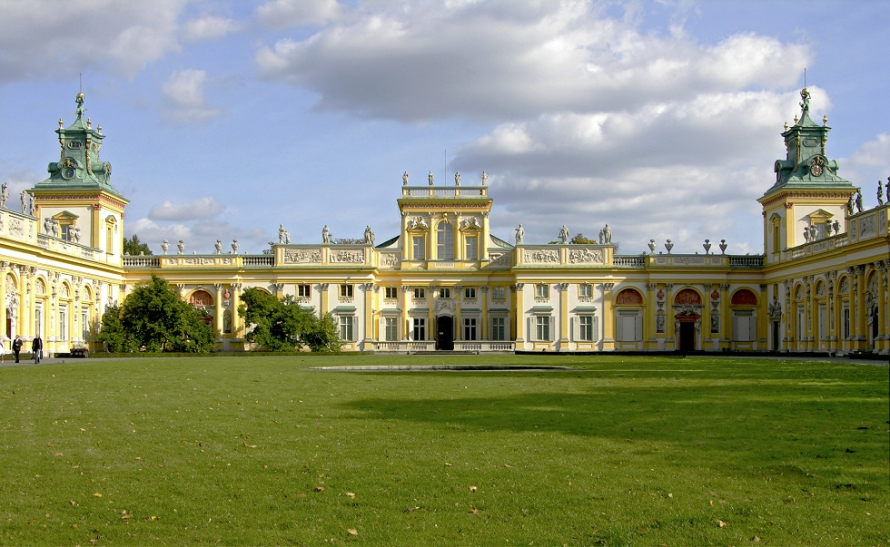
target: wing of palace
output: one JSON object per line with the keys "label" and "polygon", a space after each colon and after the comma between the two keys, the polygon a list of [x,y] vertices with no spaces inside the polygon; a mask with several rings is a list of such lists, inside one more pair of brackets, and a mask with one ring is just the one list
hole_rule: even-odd
{"label": "wing of palace", "polygon": [[879,182],[877,207],[863,210],[860,189],[838,175],[838,163],[826,155],[827,119],[815,124],[809,115],[809,92],[802,90],[801,115],[781,133],[787,148],[786,158],[774,162],[775,182],[765,184],[762,198],[764,247],[759,255],[727,255],[727,243],[706,241],[700,254],[673,253],[670,239],[661,249],[650,239],[648,255],[617,255],[608,224],[590,243],[571,243],[566,225],[553,243],[527,243],[521,223],[506,241],[490,232],[491,199],[486,173],[469,184],[457,174],[453,184],[438,184],[431,174],[416,186],[403,174],[397,204],[401,217],[400,232],[380,242],[369,226],[359,240],[336,240],[326,225],[314,244],[292,244],[285,226],[278,226],[278,240],[261,254],[239,254],[238,242],[217,242],[212,253],[187,252],[185,242],[163,242],[161,255],[123,256],[124,212],[128,202],[111,184],[111,164],[100,159],[103,131],[84,118],[83,95],[78,94],[75,120],[69,127],[58,121],[59,158],[48,165],[49,177],[11,200],[5,183],[0,198],[0,323],[6,336],[30,340],[39,332],[49,353],[84,347],[99,350],[96,334],[105,307],[122,301],[134,286],[156,274],[176,287],[181,298],[209,312],[219,351],[255,350],[243,338],[246,327],[237,312],[242,291],[253,286],[279,296],[292,295],[302,306],[318,314],[332,314],[347,350],[385,352],[450,351],[490,352],[731,351],[766,352],[890,353],[888,205]]}

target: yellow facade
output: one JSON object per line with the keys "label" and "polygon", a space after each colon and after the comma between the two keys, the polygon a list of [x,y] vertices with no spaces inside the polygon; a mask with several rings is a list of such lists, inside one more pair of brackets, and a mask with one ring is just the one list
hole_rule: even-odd
{"label": "yellow facade", "polygon": [[244,325],[237,312],[242,291],[255,286],[279,297],[291,294],[302,306],[335,317],[347,350],[387,352],[447,351],[496,352],[720,351],[890,354],[888,205],[853,212],[851,197],[858,189],[835,176],[826,183],[814,167],[834,165],[824,158],[824,138],[817,139],[822,149],[806,152],[807,140],[826,135],[829,128],[812,124],[806,115],[785,133],[790,158],[776,163],[777,183],[759,200],[763,207],[764,255],[735,256],[717,249],[707,254],[617,255],[610,242],[588,244],[507,242],[490,232],[491,199],[485,176],[477,185],[403,185],[397,203],[401,215],[400,234],[381,244],[274,244],[267,255],[234,254],[121,256],[125,199],[106,189],[65,188],[63,181],[33,188],[34,211],[18,212],[0,207],[0,321],[8,338],[18,334],[28,341],[39,332],[49,353],[62,353],[83,345],[97,351],[96,328],[105,306],[121,301],[134,286],[154,274],[169,281],[182,298],[210,313],[219,351],[245,351]]}

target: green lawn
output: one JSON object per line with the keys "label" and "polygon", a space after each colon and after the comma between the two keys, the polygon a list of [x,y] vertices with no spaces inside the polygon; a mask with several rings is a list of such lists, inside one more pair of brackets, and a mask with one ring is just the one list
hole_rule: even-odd
{"label": "green lawn", "polygon": [[[0,545],[77,545],[214,544],[291,545],[365,544],[370,545],[890,545],[890,402],[887,367],[761,359],[716,358],[539,356],[453,357],[293,356],[289,357],[102,360],[0,368]],[[564,364],[577,370],[552,372],[338,372],[312,370],[319,365]]]}

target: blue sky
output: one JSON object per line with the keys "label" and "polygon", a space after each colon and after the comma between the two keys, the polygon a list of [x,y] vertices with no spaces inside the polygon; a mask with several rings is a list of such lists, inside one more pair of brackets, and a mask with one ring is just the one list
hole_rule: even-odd
{"label": "blue sky", "polygon": [[240,240],[241,251],[260,252],[284,224],[294,243],[318,243],[326,223],[335,238],[358,238],[369,224],[380,242],[398,234],[401,173],[408,170],[412,184],[426,184],[426,174],[433,170],[437,184],[451,184],[456,170],[468,186],[486,170],[494,203],[492,233],[510,241],[516,224],[523,223],[527,243],[553,241],[562,225],[591,237],[608,222],[623,254],[643,253],[650,238],[675,241],[675,252],[698,252],[704,239],[727,239],[732,253],[760,252],[763,238],[758,198],[774,182],[773,161],[785,156],[780,131],[796,114],[806,66],[814,120],[829,117],[828,155],[840,161],[840,174],[862,188],[867,207],[876,204],[876,180],[890,177],[890,75],[886,61],[890,1],[662,1],[658,2],[534,1],[368,1],[302,0],[234,1],[0,0],[0,96],[6,128],[0,153],[0,179],[10,184],[12,196],[46,177],[45,166],[57,156],[56,120],[73,121],[79,73],[83,75],[87,114],[106,134],[101,157],[114,165],[113,185],[127,198],[126,235],[138,234],[157,254],[162,239],[185,240],[188,252],[211,253],[215,239]]}

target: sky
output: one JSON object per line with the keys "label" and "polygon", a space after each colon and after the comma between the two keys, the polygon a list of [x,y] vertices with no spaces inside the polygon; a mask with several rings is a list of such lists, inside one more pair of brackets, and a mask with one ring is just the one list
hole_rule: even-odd
{"label": "sky", "polygon": [[875,206],[877,182],[890,176],[890,72],[886,64],[890,2],[879,0],[617,1],[485,0],[212,0],[0,0],[0,102],[5,123],[0,149],[0,176],[14,196],[47,177],[46,165],[58,158],[57,119],[72,123],[81,77],[87,115],[104,129],[102,159],[114,165],[111,183],[126,199],[125,236],[137,235],[159,254],[161,240],[185,241],[187,253],[213,253],[213,242],[239,240],[240,252],[261,253],[284,225],[294,243],[320,243],[322,226],[328,225],[334,238],[359,238],[368,224],[381,242],[398,235],[402,173],[408,171],[411,185],[426,185],[431,170],[437,185],[454,185],[454,172],[461,172],[463,186],[477,185],[483,170],[488,174],[492,233],[512,243],[515,226],[523,223],[526,244],[555,241],[561,225],[593,239],[607,222],[622,255],[648,252],[647,242],[673,240],[675,253],[701,252],[704,239],[728,241],[728,254],[761,253],[763,240],[759,198],[774,182],[773,163],[786,156],[781,131],[798,113],[805,68],[813,120],[829,119],[828,156],[840,162],[839,175],[862,187],[866,207]]}

